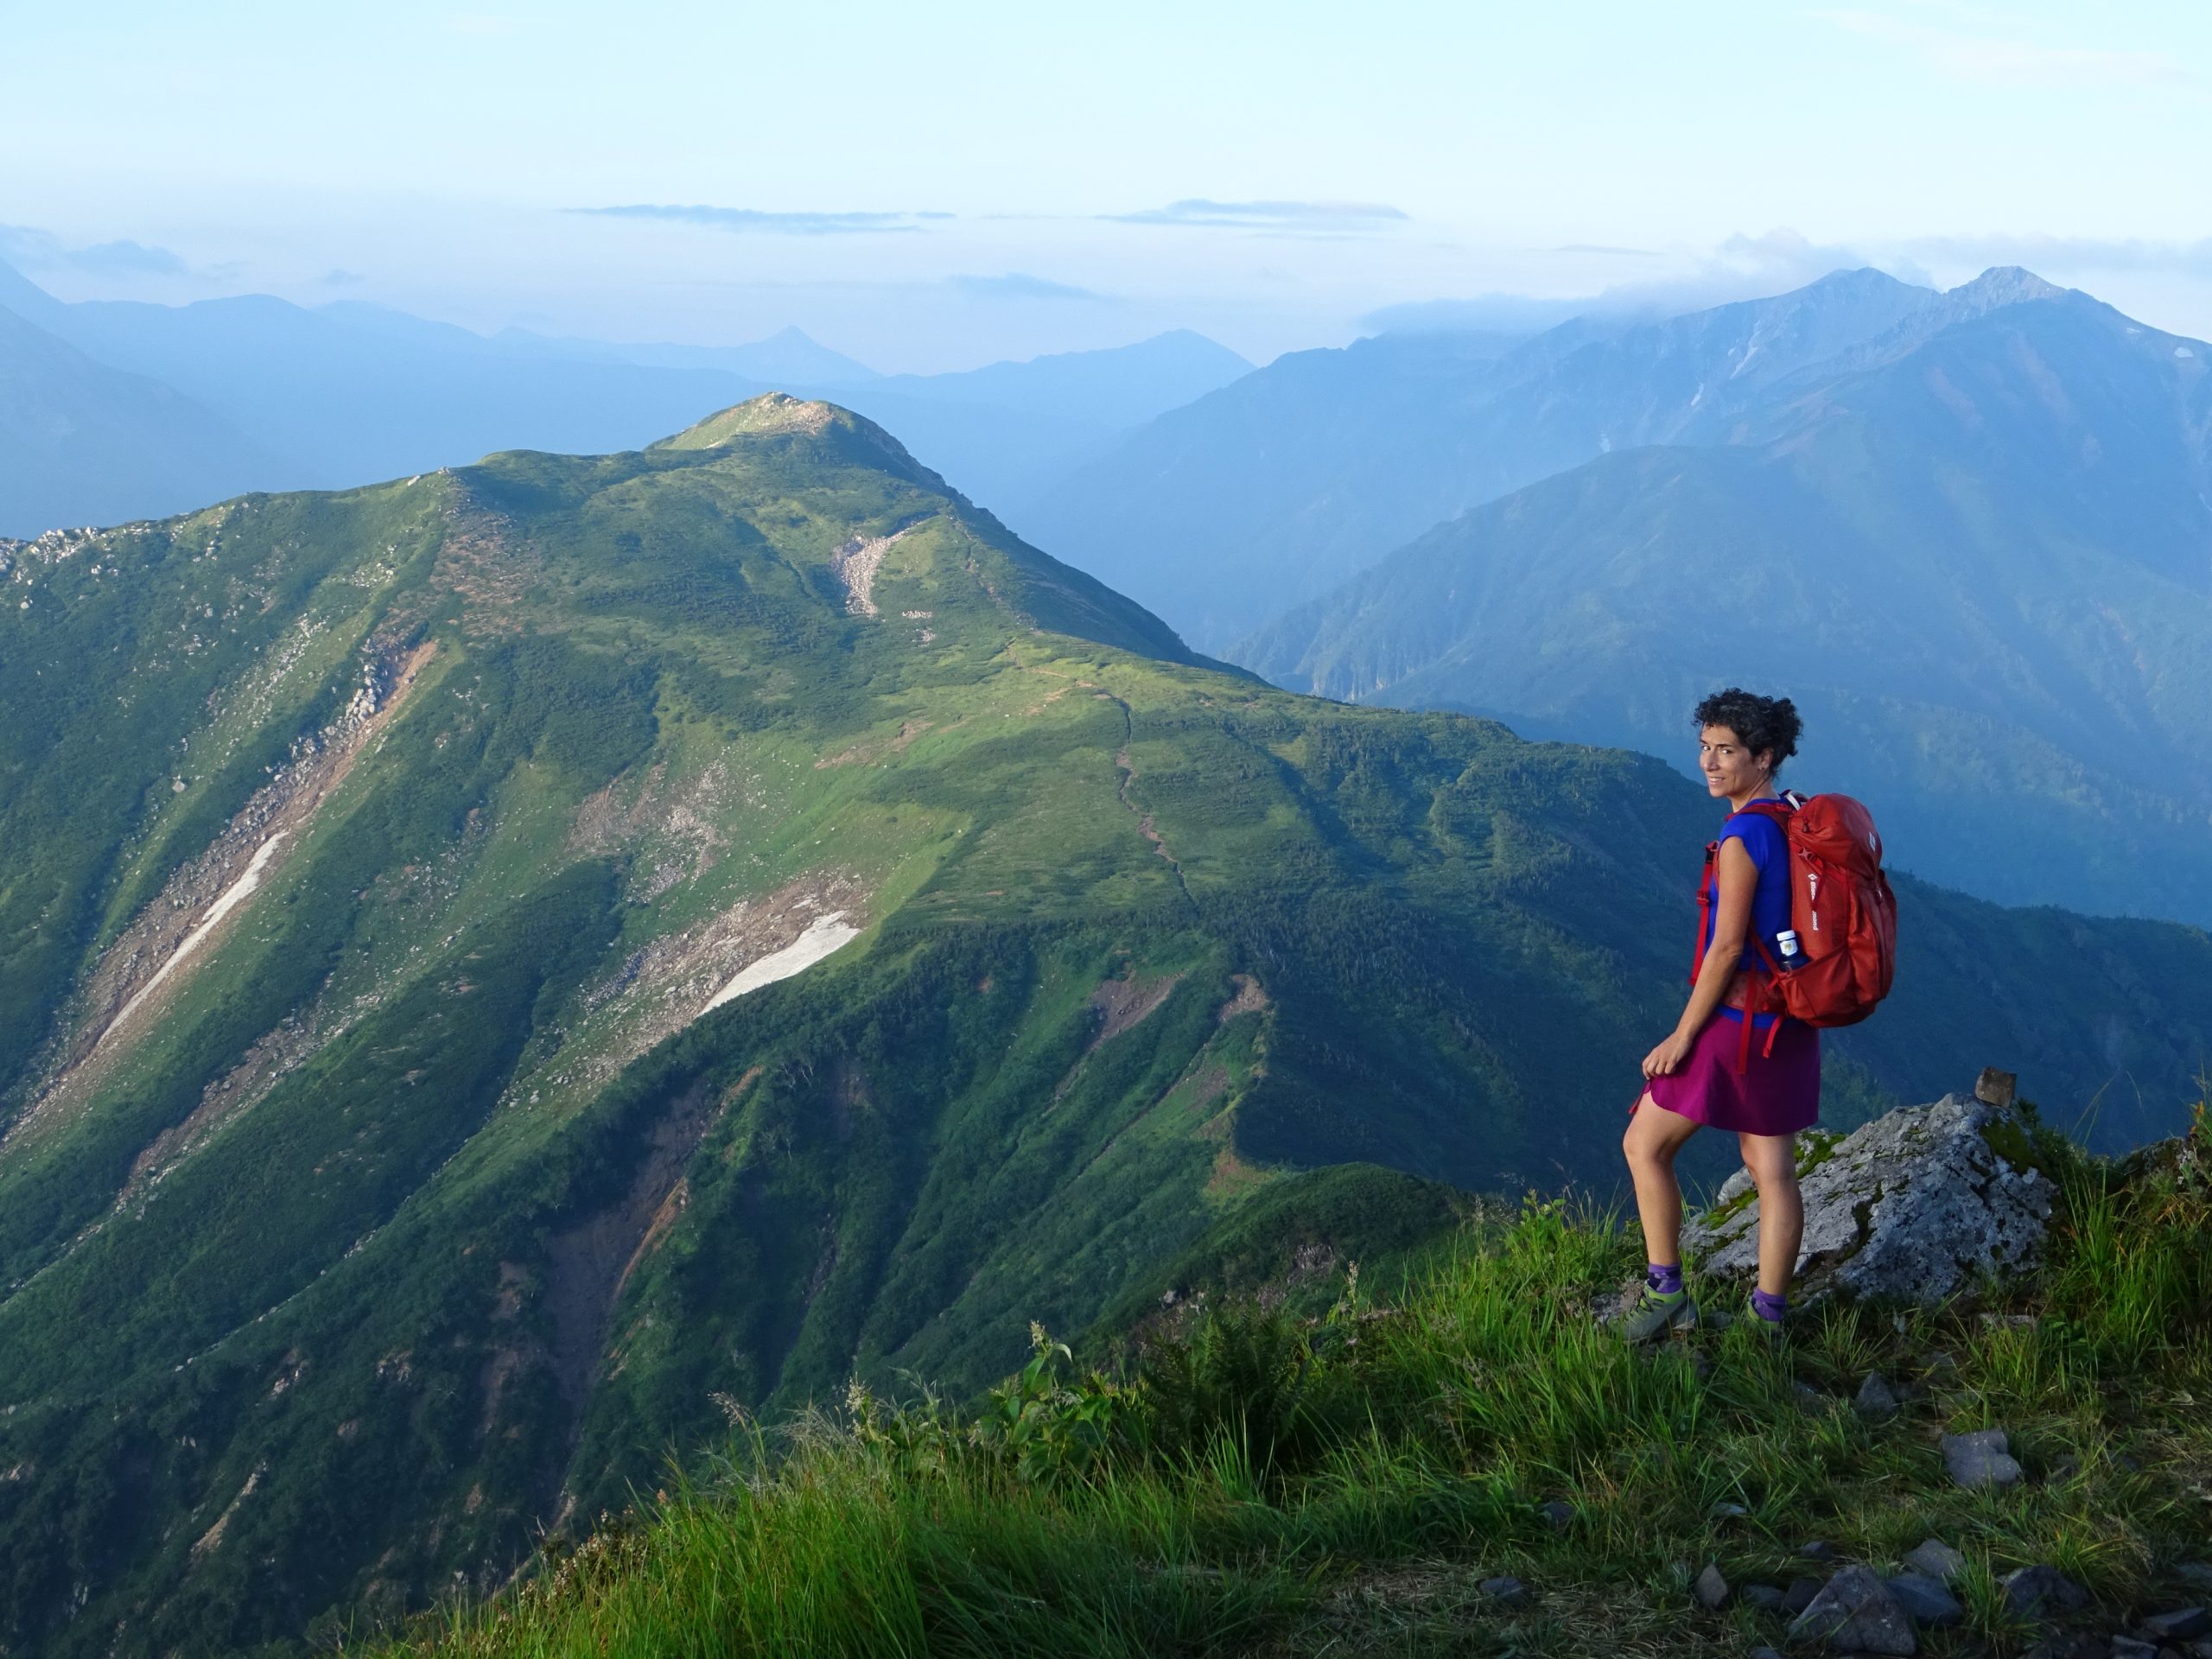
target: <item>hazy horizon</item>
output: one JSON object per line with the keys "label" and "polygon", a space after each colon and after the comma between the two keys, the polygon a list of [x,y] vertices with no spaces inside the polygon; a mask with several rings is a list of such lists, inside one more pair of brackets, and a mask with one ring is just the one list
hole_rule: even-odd
{"label": "hazy horizon", "polygon": [[1345,343],[1391,307],[1481,301],[1503,316],[1548,317],[1597,296],[1656,296],[1672,309],[1787,289],[1839,266],[1869,265],[1941,287],[2017,262],[2177,333],[2212,334],[2212,249],[2193,210],[2186,157],[2205,147],[2212,20],[2175,5],[2092,17],[2057,6],[1903,5],[1783,12],[1738,3],[1681,16],[1580,9],[1500,18],[1418,11],[1357,22],[1319,8],[1222,7],[1195,19],[1143,8],[1101,31],[1087,18],[965,7],[955,24],[875,6],[834,18],[664,3],[626,15],[619,29],[573,3],[507,15],[408,3],[367,14],[301,16],[261,3],[175,15],[135,0],[90,21],[54,11],[17,18],[1,79],[13,130],[0,170],[0,256],[58,296],[162,302],[268,292],[307,305],[357,298],[489,334],[508,326],[609,340],[727,345],[793,327],[886,372],[944,371],[1194,329],[1261,363],[1288,349]]}

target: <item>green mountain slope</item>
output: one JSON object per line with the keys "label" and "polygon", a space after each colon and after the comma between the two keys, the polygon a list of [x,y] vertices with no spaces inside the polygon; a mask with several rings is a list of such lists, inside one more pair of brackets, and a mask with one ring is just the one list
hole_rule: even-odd
{"label": "green mountain slope", "polygon": [[2212,920],[2212,566],[2202,348],[2138,325],[2082,296],[2052,294],[1942,330],[1903,355],[1830,379],[1741,424],[1726,447],[1649,448],[1605,456],[1441,524],[1339,592],[1280,620],[1237,648],[1237,658],[1285,684],[1365,701],[1478,709],[1527,730],[1680,752],[1682,709],[1726,681],[1786,688],[1808,709],[1810,737],[1801,781],[1861,793],[1878,805],[1893,856],[1915,871],[2005,900]]}
{"label": "green mountain slope", "polygon": [[[1071,1331],[1155,1283],[1291,1169],[1361,1160],[1468,1188],[1611,1181],[1636,1060],[1675,1014],[1705,800],[1656,760],[1522,741],[1487,722],[1299,699],[1194,659],[1151,614],[1007,535],[869,423],[829,406],[767,397],[643,452],[586,459],[523,453],[344,494],[251,498],[168,522],[9,545],[0,640],[5,1124],[0,1165],[0,1641],[56,1655],[242,1648],[499,1580],[547,1525],[578,1525],[726,1427],[726,1410],[779,1410],[910,1370],[960,1392],[1006,1372],[1033,1318]],[[2212,1026],[2212,941],[2190,929],[2009,912],[1911,883],[1897,1003],[1831,1048],[1834,1116],[1930,1091],[1968,1055],[2016,1056],[2042,1099],[2070,1116],[2107,1085],[2101,1132],[2139,1140],[2177,1122]]]}

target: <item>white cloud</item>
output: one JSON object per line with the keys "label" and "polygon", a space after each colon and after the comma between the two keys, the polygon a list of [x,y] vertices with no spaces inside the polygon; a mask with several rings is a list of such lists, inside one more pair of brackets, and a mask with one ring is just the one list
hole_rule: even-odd
{"label": "white cloud", "polygon": [[1343,233],[1386,229],[1410,219],[1402,210],[1383,203],[1348,201],[1268,200],[1228,202],[1205,199],[1183,199],[1158,208],[1098,216],[1107,221],[1140,225],[1268,231],[1284,233]]}
{"label": "white cloud", "polygon": [[53,233],[35,227],[0,225],[0,257],[19,265],[36,269],[66,269],[102,277],[169,276],[190,274],[191,269],[181,257],[168,248],[124,239],[86,246],[71,247]]}

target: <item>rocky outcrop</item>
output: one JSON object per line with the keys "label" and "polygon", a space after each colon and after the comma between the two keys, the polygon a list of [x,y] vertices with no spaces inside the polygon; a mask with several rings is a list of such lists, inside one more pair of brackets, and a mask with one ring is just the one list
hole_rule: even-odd
{"label": "rocky outcrop", "polygon": [[[1949,1095],[1930,1105],[1898,1109],[1836,1141],[1808,1137],[1799,1166],[1807,1220],[1798,1269],[1802,1299],[1837,1292],[1934,1305],[1973,1287],[1986,1274],[2012,1275],[2033,1268],[2040,1258],[2056,1192],[2052,1182],[2028,1161],[2031,1126],[2013,1103],[2010,1075],[1986,1071],[1973,1096]],[[1689,1258],[1707,1274],[1748,1280],[1757,1272],[1758,1203],[1750,1173],[1740,1170],[1719,1192],[1712,1207],[1688,1224],[1682,1242]]]}

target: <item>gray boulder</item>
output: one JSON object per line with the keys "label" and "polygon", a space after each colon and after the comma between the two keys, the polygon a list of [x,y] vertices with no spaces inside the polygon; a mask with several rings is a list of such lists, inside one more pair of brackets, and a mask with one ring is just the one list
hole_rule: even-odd
{"label": "gray boulder", "polygon": [[1966,1608],[1937,1579],[1909,1571],[1894,1575],[1886,1583],[1891,1595],[1903,1606],[1916,1625],[1932,1628],[1948,1628],[1963,1623]]}
{"label": "gray boulder", "polygon": [[2002,1602],[2006,1612],[2018,1618],[2033,1618],[2054,1613],[2076,1611],[2088,1605],[2088,1595],[2082,1587],[2049,1565],[2034,1565],[2018,1569],[2001,1580]]}
{"label": "gray boulder", "polygon": [[1904,1565],[1913,1571],[1947,1586],[1954,1582],[1965,1571],[1967,1562],[1964,1554],[1931,1536],[1904,1557]]}
{"label": "gray boulder", "polygon": [[1780,1609],[1786,1616],[1794,1619],[1803,1613],[1817,1598],[1822,1587],[1821,1580],[1810,1577],[1800,1577],[1793,1580],[1784,1592]]}
{"label": "gray boulder", "polygon": [[1863,1417],[1875,1421],[1894,1416],[1900,1408],[1900,1403],[1886,1379],[1878,1373],[1869,1373],[1854,1398],[1854,1408]]}
{"label": "gray boulder", "polygon": [[1868,1567],[1855,1565],[1839,1570],[1789,1629],[1792,1643],[1818,1639],[1837,1652],[1911,1656],[1918,1649],[1911,1618],[1878,1576]]}
{"label": "gray boulder", "polygon": [[[2012,1156],[2025,1147],[2028,1125],[2013,1107],[1953,1094],[1931,1105],[1896,1110],[1834,1142],[1808,1136],[1799,1156],[1807,1224],[1798,1268],[1802,1296],[1808,1300],[1834,1291],[1935,1306],[1991,1274],[2011,1274],[2032,1268],[2041,1256],[2056,1192],[2050,1179]],[[1757,1275],[1758,1205],[1749,1171],[1739,1171],[1684,1231],[1683,1245],[1705,1274],[1746,1281]]]}
{"label": "gray boulder", "polygon": [[2193,1606],[2151,1616],[2143,1620],[2141,1628],[2145,1637],[2159,1643],[2185,1641],[2212,1635],[2212,1614],[2202,1606]]}
{"label": "gray boulder", "polygon": [[1943,1435],[1940,1442],[1948,1471],[1956,1485],[1971,1490],[1992,1486],[2008,1487],[2020,1481],[2024,1471],[2020,1464],[2009,1454],[2008,1436],[2004,1429],[1986,1429],[1958,1435]]}

